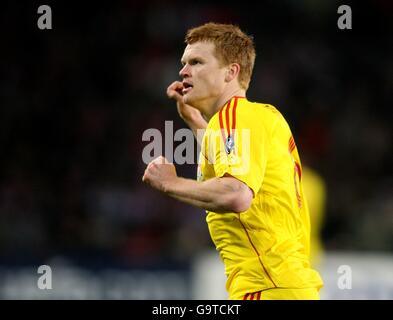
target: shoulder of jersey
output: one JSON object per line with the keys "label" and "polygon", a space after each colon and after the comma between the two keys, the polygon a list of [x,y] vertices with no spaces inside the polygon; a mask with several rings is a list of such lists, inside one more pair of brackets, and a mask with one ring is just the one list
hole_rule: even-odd
{"label": "shoulder of jersey", "polygon": [[[236,109],[236,117],[238,121],[246,119],[251,120],[257,120],[261,117],[264,121],[273,122],[278,118],[282,117],[281,113],[272,105],[263,103],[254,102],[241,99],[243,100],[239,100],[238,105]],[[217,112],[211,119],[208,124],[209,129],[210,128],[219,126],[219,112]],[[232,112],[230,112],[230,117],[233,118]],[[230,108],[234,107],[231,104]]]}
{"label": "shoulder of jersey", "polygon": [[277,119],[282,117],[281,113],[272,105],[270,104],[254,102],[248,101],[246,101],[240,105],[237,111],[239,117],[241,117],[245,115],[249,116],[255,119],[256,118],[261,117],[265,120],[270,121],[278,120]]}

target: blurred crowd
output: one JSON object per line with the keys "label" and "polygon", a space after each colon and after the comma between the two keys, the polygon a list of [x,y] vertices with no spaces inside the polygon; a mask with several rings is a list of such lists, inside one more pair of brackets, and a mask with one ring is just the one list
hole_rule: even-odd
{"label": "blurred crowd", "polygon": [[[177,202],[145,186],[141,181],[145,167],[141,155],[146,142],[142,142],[142,133],[150,127],[164,131],[164,121],[173,119],[175,130],[186,126],[177,115],[175,104],[166,98],[166,87],[179,77],[180,60],[184,47],[184,34],[188,28],[210,21],[235,23],[255,38],[257,59],[248,95],[249,100],[273,104],[282,112],[291,126],[304,165],[316,170],[326,183],[327,201],[321,237],[326,250],[393,251],[393,192],[391,111],[393,86],[392,31],[393,5],[387,1],[367,1],[353,8],[353,30],[338,30],[337,25],[339,1],[281,1],[280,5],[272,1],[247,6],[236,3],[203,1],[193,4],[173,1],[131,1],[85,5],[51,3],[53,30],[39,30],[36,25],[38,4],[6,3],[1,10],[2,49],[0,53],[0,264],[30,263],[54,256],[65,256],[78,262],[100,266],[111,264],[128,267],[161,267],[187,264],[194,255],[207,248],[213,248],[208,232],[203,211]],[[180,176],[196,178],[196,165],[176,166]]]}

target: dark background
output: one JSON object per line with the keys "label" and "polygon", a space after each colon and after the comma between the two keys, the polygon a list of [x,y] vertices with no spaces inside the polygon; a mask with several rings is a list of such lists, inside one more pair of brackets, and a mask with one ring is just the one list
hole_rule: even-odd
{"label": "dark background", "polygon": [[[355,3],[336,1],[259,1],[258,5],[241,2],[123,1],[114,3],[42,2],[2,2],[0,13],[1,46],[0,62],[0,264],[37,264],[53,256],[64,256],[78,263],[94,266],[115,265],[122,267],[158,268],[184,265],[197,253],[212,246],[202,210],[192,208],[164,196],[142,184],[141,180],[145,167],[142,157],[144,129],[156,128],[164,132],[164,120],[174,120],[175,130],[186,126],[178,117],[174,103],[166,98],[166,87],[178,77],[185,33],[190,28],[209,21],[237,24],[256,40],[257,59],[248,95],[250,100],[273,104],[283,113],[292,128],[303,162],[318,170],[327,185],[328,199],[322,234],[326,250],[393,251],[393,195],[391,114],[393,81],[392,37],[393,6],[391,1],[364,1]],[[43,4],[51,5],[53,30],[39,30],[37,8]],[[352,30],[339,30],[337,9],[343,3],[352,7]],[[179,175],[196,178],[196,165],[177,166]]]}

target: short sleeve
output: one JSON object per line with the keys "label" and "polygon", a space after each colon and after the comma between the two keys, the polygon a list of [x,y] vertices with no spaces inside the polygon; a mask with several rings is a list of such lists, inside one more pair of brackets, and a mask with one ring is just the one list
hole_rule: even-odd
{"label": "short sleeve", "polygon": [[258,126],[258,122],[253,119],[240,119],[238,116],[236,129],[227,130],[223,127],[218,130],[209,132],[208,136],[209,156],[209,161],[213,162],[216,177],[221,177],[228,174],[247,184],[252,190],[255,196],[260,190],[264,177],[267,159],[267,142],[268,138],[263,126]]}

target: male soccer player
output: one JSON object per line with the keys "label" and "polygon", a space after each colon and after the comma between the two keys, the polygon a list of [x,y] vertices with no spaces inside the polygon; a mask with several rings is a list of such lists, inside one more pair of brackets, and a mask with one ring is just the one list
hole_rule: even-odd
{"label": "male soccer player", "polygon": [[198,129],[205,129],[202,141],[197,181],[178,177],[174,165],[167,163],[165,157],[159,157],[149,163],[142,178],[144,182],[174,198],[206,210],[206,218],[212,239],[225,265],[227,280],[226,288],[230,299],[319,299],[319,290],[323,284],[319,274],[310,267],[309,256],[310,225],[307,204],[303,193],[301,164],[295,142],[287,123],[281,114],[271,105],[247,101],[246,95],[255,61],[255,50],[252,38],[241,31],[237,26],[224,24],[208,23],[188,31],[185,40],[187,45],[181,60],[183,67],[180,72],[182,80],[173,82],[167,89],[167,95],[176,100],[179,113],[196,135]]}

